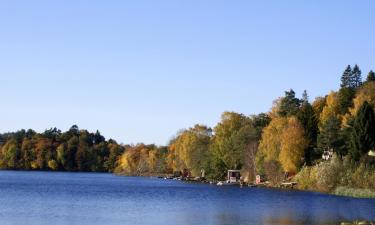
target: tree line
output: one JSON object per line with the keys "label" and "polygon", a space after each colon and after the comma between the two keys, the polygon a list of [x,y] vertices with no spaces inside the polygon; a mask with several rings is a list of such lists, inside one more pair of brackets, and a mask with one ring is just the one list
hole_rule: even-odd
{"label": "tree line", "polygon": [[370,150],[375,149],[375,75],[373,71],[369,72],[367,77],[363,82],[361,69],[356,64],[353,68],[348,64],[341,77],[341,83],[339,91],[332,91],[325,96],[317,98],[311,103],[305,90],[300,99],[292,89],[285,92],[284,96],[275,100],[269,112],[249,116],[234,112],[224,112],[219,123],[212,128],[199,124],[187,129],[179,131],[166,147],[147,146],[143,145],[134,147],[129,151],[124,152],[118,162],[117,171],[129,174],[136,174],[169,173],[186,169],[190,170],[192,176],[199,176],[203,168],[210,179],[224,179],[228,169],[241,169],[243,176],[247,177],[249,181],[253,180],[256,174],[264,175],[271,181],[276,183],[283,179],[285,174],[297,174],[304,168],[316,166],[323,163],[322,155],[327,154],[335,155],[341,160],[347,159],[354,165],[364,165],[369,172],[374,165],[374,159],[367,154]]}
{"label": "tree line", "polygon": [[112,172],[115,168],[117,159],[124,151],[126,148],[110,138],[107,142],[98,130],[96,133],[91,133],[86,130],[80,130],[75,124],[66,132],[62,132],[56,128],[52,128],[42,133],[38,133],[32,130],[22,130],[12,133],[0,134],[0,169],[28,170],[48,170],[73,171]]}
{"label": "tree line", "polygon": [[[68,131],[63,133],[55,128],[39,133],[28,129],[0,135],[0,167],[4,169],[23,169],[77,171],[103,171],[134,175],[170,174],[176,171],[189,170],[192,176],[200,176],[203,169],[208,179],[224,179],[227,169],[240,169],[247,180],[253,181],[257,174],[263,175],[274,184],[283,179],[285,174],[303,174],[306,180],[315,180],[319,173],[310,173],[312,167],[321,172],[326,163],[321,156],[327,154],[335,155],[337,161],[346,162],[349,175],[361,176],[370,171],[374,172],[374,159],[368,155],[369,150],[375,150],[375,73],[371,70],[364,81],[360,67],[347,65],[342,75],[340,88],[310,102],[307,92],[303,92],[300,99],[292,89],[285,92],[283,96],[275,100],[269,112],[249,116],[234,112],[224,112],[219,122],[213,128],[200,124],[179,131],[167,146],[161,146],[141,144],[133,145],[121,145],[112,140],[107,141],[99,132],[91,133],[74,126]],[[375,186],[375,175],[366,175],[367,181],[372,179]],[[358,173],[356,168],[363,168]],[[355,177],[350,182],[355,183]],[[321,176],[326,176],[327,171]]]}

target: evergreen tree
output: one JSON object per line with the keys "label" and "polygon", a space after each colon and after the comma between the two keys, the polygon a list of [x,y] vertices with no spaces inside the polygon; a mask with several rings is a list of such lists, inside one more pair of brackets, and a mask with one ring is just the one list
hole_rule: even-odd
{"label": "evergreen tree", "polygon": [[370,82],[375,81],[375,73],[371,70],[368,74],[366,81],[366,82]]}
{"label": "evergreen tree", "polygon": [[332,150],[340,155],[345,155],[345,152],[343,146],[344,142],[342,138],[342,135],[340,131],[340,121],[334,116],[330,116],[327,121],[321,126],[317,141],[317,150],[319,150],[315,153],[320,154],[324,152],[322,151],[327,151]]}
{"label": "evergreen tree", "polygon": [[362,73],[357,64],[353,67],[353,68],[350,81],[351,85],[352,88],[356,88],[361,86],[362,84],[362,78],[361,73]]}
{"label": "evergreen tree", "polygon": [[343,115],[347,113],[348,112],[349,108],[353,106],[353,99],[355,96],[355,89],[348,87],[343,87],[339,90],[338,95],[339,113]]}
{"label": "evergreen tree", "polygon": [[342,89],[344,87],[350,87],[351,85],[351,80],[352,70],[350,65],[348,65],[344,71],[341,78],[341,85]]}
{"label": "evergreen tree", "polygon": [[352,130],[351,141],[351,145],[350,152],[352,156],[355,160],[359,160],[361,156],[365,155],[370,150],[375,149],[375,117],[374,112],[371,106],[365,101],[359,110],[355,118]]}
{"label": "evergreen tree", "polygon": [[300,122],[303,126],[305,133],[305,135],[309,142],[309,145],[305,152],[305,153],[304,157],[307,164],[311,164],[312,161],[315,157],[313,153],[313,150],[316,146],[316,144],[318,129],[317,121],[314,110],[312,106],[308,101],[307,93],[308,92],[304,91],[301,107],[297,115],[297,117]]}
{"label": "evergreen tree", "polygon": [[302,105],[305,104],[309,103],[309,98],[306,90],[304,90],[302,96],[301,103]]}
{"label": "evergreen tree", "polygon": [[295,93],[292,88],[291,90],[285,92],[285,96],[282,99],[280,103],[280,107],[278,113],[280,116],[285,117],[292,116],[296,115],[299,109],[301,102],[301,100],[295,97]]}

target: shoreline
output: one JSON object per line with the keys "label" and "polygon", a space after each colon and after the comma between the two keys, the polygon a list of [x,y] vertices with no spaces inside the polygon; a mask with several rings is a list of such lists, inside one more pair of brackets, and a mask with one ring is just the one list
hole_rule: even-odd
{"label": "shoreline", "polygon": [[[280,190],[300,191],[305,192],[310,192],[336,196],[346,197],[358,199],[375,199],[375,191],[367,189],[354,188],[350,187],[339,187],[335,188],[332,192],[324,192],[312,189],[306,189],[298,188],[298,184],[290,188],[283,187],[279,185],[279,186],[264,184],[257,185],[249,183],[244,183],[243,185],[239,184],[223,185],[226,186],[234,186],[242,188],[262,188]],[[196,180],[192,179],[170,178],[167,176],[161,174],[157,175],[127,175],[123,174],[113,173],[117,176],[122,176],[143,177],[147,177],[159,179],[175,180],[178,181],[190,183],[195,183],[211,185],[220,186],[216,184],[221,181],[209,180]],[[367,192],[366,195],[362,195],[363,192]]]}
{"label": "shoreline", "polygon": [[[375,199],[375,191],[367,189],[363,189],[350,187],[339,187],[335,188],[332,192],[324,192],[312,189],[304,189],[298,188],[298,184],[291,188],[287,188],[268,184],[264,184],[257,185],[249,183],[244,183],[242,186],[239,182],[238,184],[224,185],[225,186],[234,186],[242,188],[262,188],[278,190],[286,190],[295,191],[310,192],[330,195],[337,196],[354,198],[359,199]],[[189,183],[196,183],[203,184],[219,186],[216,184],[221,181],[209,180],[201,180],[187,179],[183,179],[176,177],[169,177],[165,174],[142,174],[134,175],[111,172],[107,172],[81,171],[63,171],[41,170],[14,170],[0,169],[0,171],[19,172],[36,172],[59,173],[90,173],[111,174],[116,176],[133,177],[147,177],[151,178],[160,179],[172,180]]]}

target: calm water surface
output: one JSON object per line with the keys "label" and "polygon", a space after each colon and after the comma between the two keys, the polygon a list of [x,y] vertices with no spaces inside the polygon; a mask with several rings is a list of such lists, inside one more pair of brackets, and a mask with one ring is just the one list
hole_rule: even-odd
{"label": "calm water surface", "polygon": [[0,225],[7,225],[110,225],[201,225],[237,225],[260,224],[336,224],[340,221],[362,219],[375,221],[375,200],[347,198],[308,192],[269,190],[257,188],[222,187],[202,184],[192,184],[175,181],[152,178],[122,177],[109,174],[87,173],[20,172],[10,171],[0,171]]}

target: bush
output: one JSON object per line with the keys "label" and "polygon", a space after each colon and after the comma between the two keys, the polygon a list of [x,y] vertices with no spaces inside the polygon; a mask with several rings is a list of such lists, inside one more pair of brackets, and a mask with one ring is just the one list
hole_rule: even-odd
{"label": "bush", "polygon": [[363,162],[357,163],[349,157],[346,157],[342,160],[335,155],[330,161],[324,161],[312,167],[303,167],[300,172],[296,175],[294,179],[298,184],[298,188],[306,190],[316,190],[324,192],[333,192],[334,194],[358,197],[374,197],[375,189],[375,167],[367,162]]}
{"label": "bush", "polygon": [[294,182],[295,180],[298,184],[298,188],[304,190],[310,190],[315,189],[316,185],[317,179],[316,167],[310,167],[306,166],[301,169],[301,170],[294,178]]}
{"label": "bush", "polygon": [[52,170],[57,170],[58,169],[58,165],[56,161],[54,160],[49,160],[48,163],[48,167]]}
{"label": "bush", "polygon": [[329,161],[319,163],[321,164],[316,165],[317,173],[317,189],[320,191],[327,192],[331,191],[339,184],[341,175],[342,174],[343,168],[342,162],[335,154],[332,159]]}
{"label": "bush", "polygon": [[268,180],[274,185],[278,184],[282,182],[284,178],[284,174],[281,166],[279,162],[274,160],[271,160],[264,163],[264,165],[265,174],[266,174]]}

